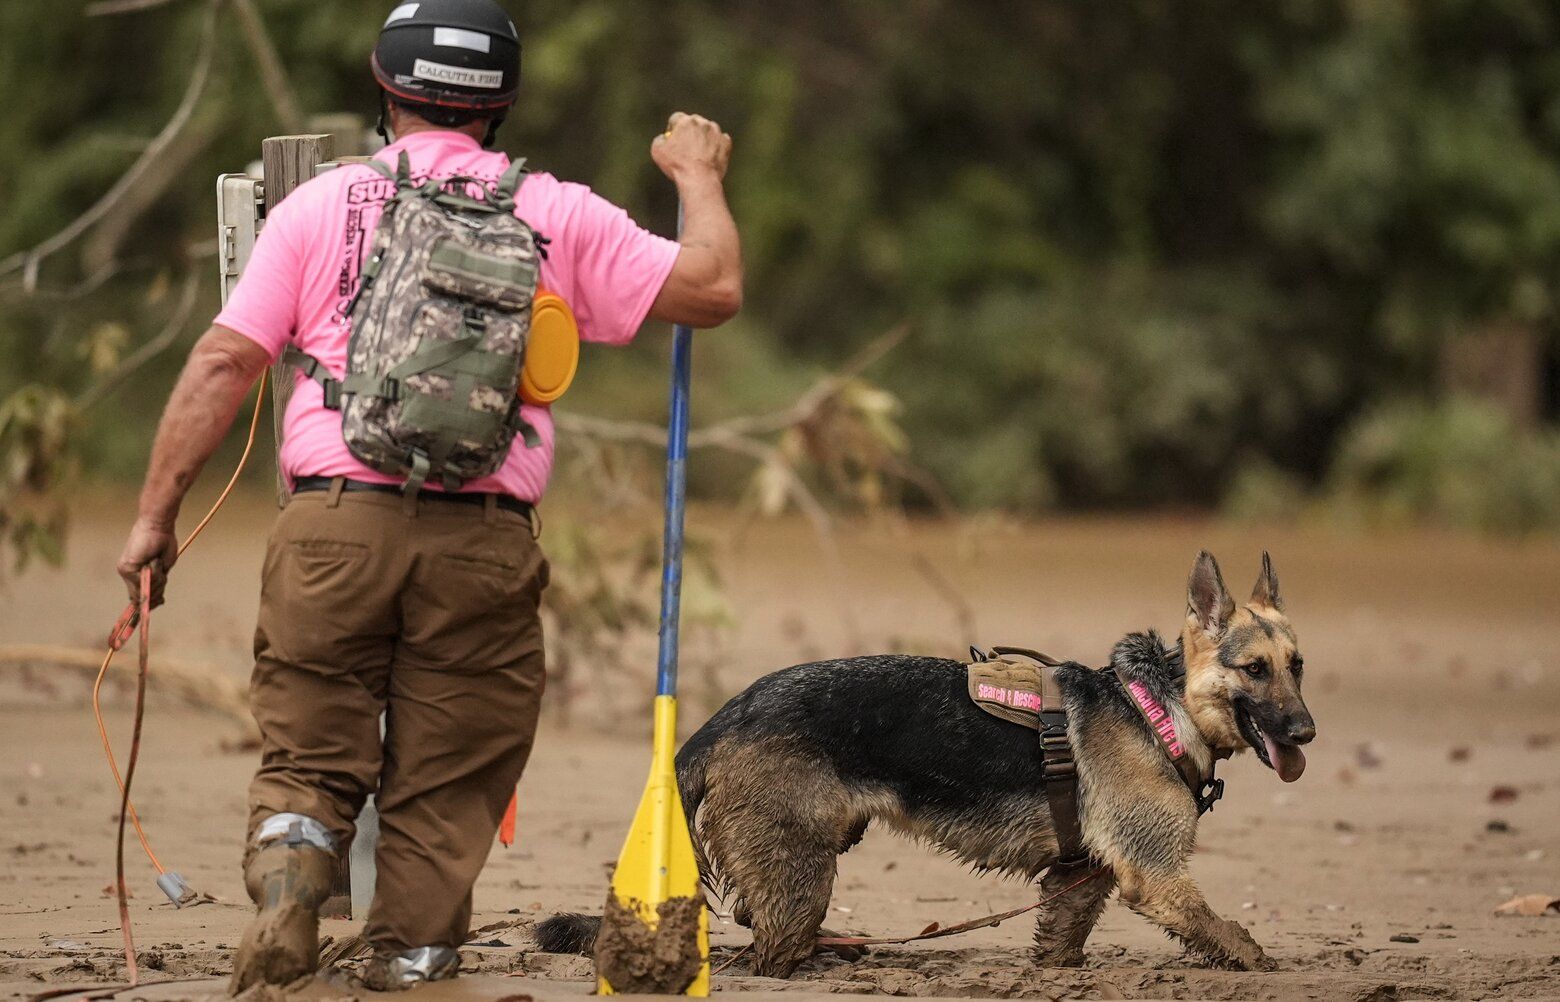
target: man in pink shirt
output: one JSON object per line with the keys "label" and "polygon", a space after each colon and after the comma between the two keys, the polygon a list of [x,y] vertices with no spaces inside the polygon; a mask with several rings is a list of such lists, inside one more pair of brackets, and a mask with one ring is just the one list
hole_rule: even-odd
{"label": "man in pink shirt", "polygon": [[[471,891],[531,747],[545,675],[538,606],[549,572],[534,537],[535,513],[553,462],[553,426],[547,408],[525,405],[521,414],[541,440],[532,448],[517,437],[498,471],[448,493],[429,483],[408,506],[398,480],[360,463],[343,440],[341,413],[326,407],[320,385],[295,372],[295,390],[285,415],[280,464],[294,491],[269,541],[264,567],[250,702],[263,736],[262,763],[251,787],[245,880],[259,910],[235,960],[234,991],[262,982],[284,984],[312,972],[317,964],[317,909],[367,795],[376,792],[381,818],[376,896],[363,934],[376,950],[364,978],[372,987],[391,988],[454,974],[471,913]],[[315,358],[337,379],[346,367],[350,304],[391,183],[366,166],[343,166],[304,184],[273,210],[230,302],[193,350],[160,422],[135,523],[118,566],[135,599],[142,567],[153,567],[155,601],[176,558],[175,522],[185,493],[225,434],[255,379],[290,346]],[[650,146],[653,160],[677,186],[686,216],[679,242],[655,236],[584,186],[530,173],[516,194],[516,214],[547,240],[540,283],[571,304],[585,342],[626,345],[647,318],[713,328],[737,313],[741,298],[740,241],[722,191],[732,141],[709,120],[678,114]],[[485,149],[517,94],[521,48],[512,22],[493,0],[423,0],[393,9],[372,60],[394,142],[376,158],[392,166],[405,154],[414,179],[463,175],[492,185],[509,166],[506,155]]]}

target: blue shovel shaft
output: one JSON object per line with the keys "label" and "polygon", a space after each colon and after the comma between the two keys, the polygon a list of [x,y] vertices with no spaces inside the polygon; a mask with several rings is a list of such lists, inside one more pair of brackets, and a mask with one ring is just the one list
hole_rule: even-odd
{"label": "blue shovel shaft", "polygon": [[[677,683],[680,607],[684,545],[684,519],[686,496],[686,464],[690,406],[692,331],[688,325],[674,325],[673,357],[668,428],[667,469],[663,544],[663,568],[656,696],[675,696]],[[679,239],[683,228],[683,206],[679,202],[677,225]]]}
{"label": "blue shovel shaft", "polygon": [[674,329],[670,414],[668,426],[667,470],[663,550],[663,572],[659,636],[657,696],[675,696],[677,679],[680,605],[684,543],[684,524],[691,371],[692,329],[678,324]]}

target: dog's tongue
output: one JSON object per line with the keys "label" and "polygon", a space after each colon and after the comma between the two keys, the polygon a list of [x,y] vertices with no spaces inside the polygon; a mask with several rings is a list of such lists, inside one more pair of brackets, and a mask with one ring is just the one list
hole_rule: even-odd
{"label": "dog's tongue", "polygon": [[1306,760],[1303,752],[1297,745],[1280,744],[1264,732],[1263,737],[1270,762],[1281,780],[1289,784],[1299,779],[1305,770]]}

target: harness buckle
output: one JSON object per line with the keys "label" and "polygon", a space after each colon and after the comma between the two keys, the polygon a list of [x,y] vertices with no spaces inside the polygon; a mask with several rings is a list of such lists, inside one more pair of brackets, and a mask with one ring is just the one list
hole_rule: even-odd
{"label": "harness buckle", "polygon": [[1196,799],[1199,814],[1207,813],[1212,810],[1215,803],[1222,798],[1224,791],[1224,781],[1219,778],[1210,778],[1203,786]]}
{"label": "harness buckle", "polygon": [[1076,767],[1067,728],[1065,715],[1057,712],[1046,712],[1041,715],[1042,722],[1047,725],[1040,732],[1039,741],[1042,754],[1042,779],[1047,782],[1073,780],[1076,775]]}

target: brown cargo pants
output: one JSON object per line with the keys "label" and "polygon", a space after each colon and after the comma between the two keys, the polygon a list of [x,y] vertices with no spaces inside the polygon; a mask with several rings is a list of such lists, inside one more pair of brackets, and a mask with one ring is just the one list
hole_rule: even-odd
{"label": "brown cargo pants", "polygon": [[[537,611],[549,570],[525,516],[495,507],[425,499],[409,514],[399,496],[334,490],[296,495],[278,517],[265,557],[251,694],[252,711],[262,734],[262,761],[249,793],[249,834],[272,813],[297,812],[324,822],[345,854],[366,796],[375,792],[381,819],[375,897],[363,935],[380,952],[396,952],[426,946],[458,947],[468,935],[472,890],[532,746],[544,681],[542,629]],[[386,713],[386,730],[381,744],[380,713]]]}

